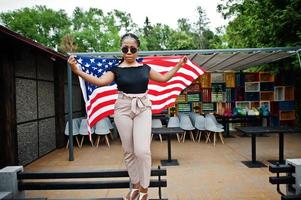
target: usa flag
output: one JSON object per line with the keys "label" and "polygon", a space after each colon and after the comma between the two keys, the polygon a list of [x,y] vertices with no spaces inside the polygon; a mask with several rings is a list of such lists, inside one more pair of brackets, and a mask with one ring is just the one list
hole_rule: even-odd
{"label": "usa flag", "polygon": [[[200,67],[188,60],[186,64],[174,75],[172,79],[165,83],[161,83],[150,80],[148,86],[148,96],[152,103],[152,113],[160,113],[165,109],[174,105],[175,102],[178,95],[198,77],[204,73],[204,70]],[[87,117],[88,124],[90,128],[94,126],[100,120],[110,115],[114,114],[114,105],[118,95],[116,82],[114,82],[107,86],[99,87],[93,85],[79,77],[82,92],[86,107]],[[120,61],[119,59],[111,58],[100,58],[76,56],[76,59],[78,63],[78,67],[84,72],[94,76],[99,77],[111,70],[112,68],[117,67]],[[141,63],[149,65],[154,70],[162,74],[166,73],[174,67],[181,58],[183,56],[148,56],[150,57],[138,58],[137,61]]]}

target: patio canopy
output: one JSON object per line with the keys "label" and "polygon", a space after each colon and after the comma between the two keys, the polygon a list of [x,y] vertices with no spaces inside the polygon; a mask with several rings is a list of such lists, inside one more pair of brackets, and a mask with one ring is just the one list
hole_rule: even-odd
{"label": "patio canopy", "polygon": [[[162,51],[140,51],[139,55],[143,56],[152,55],[188,55],[192,61],[197,63],[208,71],[220,71],[235,70],[233,71],[243,70],[247,68],[273,62],[289,57],[296,55],[298,56],[300,65],[301,67],[299,52],[301,52],[301,47],[295,47],[291,48],[285,47],[278,47],[274,48],[255,48],[233,49],[221,49],[199,50],[174,50],[170,51],[166,50]],[[74,53],[77,55],[102,56],[114,56],[116,57],[122,54],[119,52],[100,52],[96,53]]]}

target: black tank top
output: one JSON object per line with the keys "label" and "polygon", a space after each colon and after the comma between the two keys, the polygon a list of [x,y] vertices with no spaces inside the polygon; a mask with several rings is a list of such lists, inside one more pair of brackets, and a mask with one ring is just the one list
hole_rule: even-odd
{"label": "black tank top", "polygon": [[117,89],[125,93],[131,94],[144,93],[147,91],[148,87],[149,77],[149,73],[151,68],[148,65],[144,64],[143,65],[135,67],[116,67],[110,70],[114,73],[115,77],[115,81],[117,85]]}

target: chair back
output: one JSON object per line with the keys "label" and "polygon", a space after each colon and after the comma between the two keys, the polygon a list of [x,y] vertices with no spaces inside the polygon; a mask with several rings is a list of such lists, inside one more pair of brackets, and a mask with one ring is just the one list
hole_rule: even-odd
{"label": "chair back", "polygon": [[167,127],[172,127],[170,128],[175,127],[180,127],[180,121],[178,117],[170,117],[168,122]]}
{"label": "chair back", "polygon": [[198,114],[194,112],[190,112],[189,115],[190,118],[193,125],[194,126],[195,126],[195,122],[196,118],[198,115]]}
{"label": "chair back", "polygon": [[223,129],[218,127],[217,125],[211,117],[206,117],[205,120],[205,126],[206,130],[213,132],[221,132],[225,131]]}
{"label": "chair back", "polygon": [[212,119],[215,124],[219,124],[216,119],[216,118],[212,113],[211,115],[210,113],[205,116],[208,117],[212,118]]}
{"label": "chair back", "polygon": [[[87,119],[82,119],[80,125],[79,134],[82,135],[88,135],[88,124]],[[92,127],[91,130],[91,134],[95,133],[94,132],[94,127]]]}
{"label": "chair back", "polygon": [[[79,119],[73,119],[72,122],[73,135],[78,135],[79,133]],[[65,135],[69,135],[69,121],[67,121],[65,128]]]}
{"label": "chair back", "polygon": [[98,121],[95,126],[95,134],[100,135],[105,135],[110,133],[110,130],[106,120],[105,119],[101,119],[103,120]]}
{"label": "chair back", "polygon": [[181,115],[180,120],[180,128],[182,128],[184,130],[193,130],[195,129],[194,126],[193,126],[191,121],[188,115]]}
{"label": "chair back", "polygon": [[160,119],[152,119],[152,128],[162,128],[163,127],[162,123]]}
{"label": "chair back", "polygon": [[114,129],[113,124],[112,126],[111,120],[107,117],[103,119],[106,121],[106,122],[109,129]]}
{"label": "chair back", "polygon": [[201,115],[199,115],[195,117],[195,128],[199,130],[206,130],[205,123],[205,117]]}

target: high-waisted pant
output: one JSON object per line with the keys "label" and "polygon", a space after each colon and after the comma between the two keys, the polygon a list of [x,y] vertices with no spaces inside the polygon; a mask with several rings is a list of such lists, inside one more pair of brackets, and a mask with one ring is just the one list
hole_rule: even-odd
{"label": "high-waisted pant", "polygon": [[150,180],[151,164],[151,154],[150,150],[151,136],[151,122],[152,118],[151,109],[151,102],[147,97],[147,93],[141,94],[126,94],[119,91],[117,102],[116,100],[115,107],[114,120],[118,130],[121,139],[122,145],[124,152],[124,158],[125,162],[132,184],[140,183],[143,188],[148,188]]}

